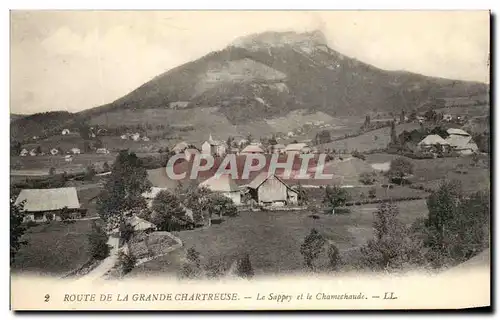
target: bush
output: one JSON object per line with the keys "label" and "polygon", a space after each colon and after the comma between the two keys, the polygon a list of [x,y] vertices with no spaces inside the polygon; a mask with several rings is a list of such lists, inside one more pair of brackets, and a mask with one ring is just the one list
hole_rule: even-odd
{"label": "bush", "polygon": [[188,249],[186,255],[186,259],[190,262],[199,267],[200,265],[201,260],[200,259],[200,254],[201,253],[197,252],[193,247]]}
{"label": "bush", "polygon": [[242,258],[237,261],[236,274],[240,277],[246,278],[250,278],[254,276],[254,273],[248,253],[246,253]]}
{"label": "bush", "polygon": [[226,271],[226,264],[223,258],[221,257],[211,257],[205,265],[204,269],[206,274],[208,278],[216,278],[224,275]]}
{"label": "bush", "polygon": [[108,239],[107,235],[101,227],[94,222],[92,224],[91,230],[88,236],[90,256],[94,259],[98,260],[102,260],[106,258],[109,254],[110,250],[109,246],[107,243]]}
{"label": "bush", "polygon": [[305,238],[303,243],[300,248],[300,252],[303,256],[305,265],[310,269],[314,269],[314,262],[324,249],[324,245],[326,241],[322,235],[315,229],[313,228],[310,232]]}
{"label": "bush", "polygon": [[338,269],[338,268],[340,261],[340,252],[338,248],[333,244],[330,244],[327,251],[329,267],[334,270]]}
{"label": "bush", "polygon": [[122,272],[122,274],[126,274],[130,272],[135,267],[137,260],[133,254],[132,253],[126,254],[124,252],[120,251],[118,257],[118,264]]}
{"label": "bush", "polygon": [[34,227],[38,225],[38,223],[32,220],[28,220],[25,225],[28,228]]}
{"label": "bush", "polygon": [[368,197],[374,199],[376,196],[376,188],[372,187],[374,188],[370,188],[370,190],[368,192]]}
{"label": "bush", "polygon": [[351,154],[351,155],[356,158],[363,160],[366,160],[366,157],[361,153],[356,150]]}
{"label": "bush", "polygon": [[366,185],[372,185],[377,181],[377,177],[376,173],[372,172],[364,172],[360,174],[360,182]]}

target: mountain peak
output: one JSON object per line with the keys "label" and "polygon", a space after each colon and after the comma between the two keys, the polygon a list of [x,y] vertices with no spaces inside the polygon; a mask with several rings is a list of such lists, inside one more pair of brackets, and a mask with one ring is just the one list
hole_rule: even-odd
{"label": "mountain peak", "polygon": [[319,45],[327,45],[326,38],[322,32],[318,30],[313,30],[315,31],[300,33],[292,31],[282,32],[275,32],[271,31],[244,36],[237,39],[230,46],[239,47],[251,50],[267,49],[273,47],[281,47],[289,45],[294,46],[306,46],[311,47]]}

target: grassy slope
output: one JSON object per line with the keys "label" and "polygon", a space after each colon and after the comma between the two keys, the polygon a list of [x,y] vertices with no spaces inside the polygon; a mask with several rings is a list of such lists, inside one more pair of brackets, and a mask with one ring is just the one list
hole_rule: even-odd
{"label": "grassy slope", "polygon": [[[219,257],[226,260],[231,260],[240,253],[249,252],[252,265],[257,274],[268,273],[279,273],[300,272],[303,268],[303,259],[300,253],[300,246],[305,236],[310,232],[311,228],[316,228],[337,245],[340,250],[347,250],[363,244],[372,236],[373,213],[377,205],[353,206],[351,214],[333,216],[321,214],[320,219],[312,219],[307,211],[297,212],[241,212],[238,217],[228,218],[220,224],[204,229],[178,232],[178,236],[184,241],[185,248],[193,247],[202,254],[204,262],[209,258]],[[163,274],[168,273],[175,273],[180,265],[181,252],[177,253],[153,260],[139,267],[132,272],[131,276]],[[418,200],[399,203],[401,219],[404,223],[410,223],[418,217],[424,217],[428,213],[424,200]],[[323,256],[320,263],[326,262]]]}
{"label": "grassy slope", "polygon": [[14,272],[18,271],[57,276],[60,276],[82,265],[89,259],[88,250],[87,235],[91,226],[91,221],[78,221],[74,223],[66,224],[59,222],[53,222],[49,224],[43,224],[30,228],[22,238],[28,242],[27,246],[23,246],[16,256],[16,260],[12,268]]}

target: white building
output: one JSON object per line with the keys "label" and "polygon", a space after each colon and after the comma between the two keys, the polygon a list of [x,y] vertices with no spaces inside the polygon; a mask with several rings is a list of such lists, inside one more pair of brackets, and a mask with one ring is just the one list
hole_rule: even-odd
{"label": "white building", "polygon": [[68,129],[63,129],[61,134],[64,135],[70,134],[70,130]]}
{"label": "white building", "polygon": [[227,149],[227,147],[225,143],[221,141],[215,140],[213,139],[211,135],[210,135],[209,139],[203,143],[201,147],[203,155],[204,154],[209,154],[213,155],[222,156],[226,153]]}

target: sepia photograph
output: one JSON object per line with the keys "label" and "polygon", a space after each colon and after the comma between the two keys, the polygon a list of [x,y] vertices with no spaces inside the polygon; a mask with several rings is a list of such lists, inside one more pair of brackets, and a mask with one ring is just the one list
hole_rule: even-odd
{"label": "sepia photograph", "polygon": [[10,262],[11,310],[263,310],[457,309],[490,306],[491,188],[490,11],[158,11],[10,10]]}

